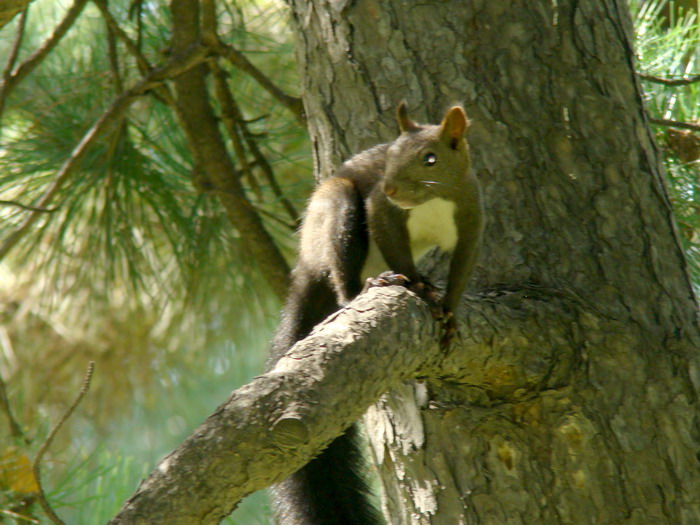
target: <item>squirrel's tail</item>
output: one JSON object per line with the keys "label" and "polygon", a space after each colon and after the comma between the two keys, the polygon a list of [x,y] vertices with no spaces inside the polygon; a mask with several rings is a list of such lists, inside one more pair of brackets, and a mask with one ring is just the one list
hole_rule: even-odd
{"label": "squirrel's tail", "polygon": [[[321,185],[314,194],[302,227],[302,248],[297,265],[293,273],[290,291],[272,347],[268,368],[272,368],[279,358],[298,341],[306,337],[317,324],[340,308],[340,303],[353,298],[361,289],[360,275],[368,249],[368,239],[363,201],[353,183],[347,179],[332,178]],[[366,470],[358,426],[353,425],[329,445],[322,453],[283,482],[273,487],[272,492],[277,521],[281,525],[378,525],[385,522],[371,503],[370,492],[363,474]],[[320,244],[330,249],[317,249]]]}
{"label": "squirrel's tail", "polygon": [[278,522],[282,525],[379,525],[385,522],[372,503],[370,497],[371,492],[363,475],[366,469],[359,432],[357,425],[353,425],[343,434],[337,438],[315,459],[272,489]]}

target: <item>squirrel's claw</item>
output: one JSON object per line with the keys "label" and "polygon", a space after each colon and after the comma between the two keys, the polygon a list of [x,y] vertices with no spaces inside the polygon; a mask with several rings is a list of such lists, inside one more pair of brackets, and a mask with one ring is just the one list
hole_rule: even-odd
{"label": "squirrel's claw", "polygon": [[402,274],[398,274],[387,270],[376,277],[367,279],[363,288],[362,293],[374,287],[382,287],[395,285],[398,286],[406,286],[410,282],[409,278]]}

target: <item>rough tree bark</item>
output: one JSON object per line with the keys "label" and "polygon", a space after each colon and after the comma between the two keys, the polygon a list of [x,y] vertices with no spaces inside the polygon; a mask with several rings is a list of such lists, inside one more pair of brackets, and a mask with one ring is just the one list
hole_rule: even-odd
{"label": "rough tree bark", "polygon": [[700,523],[698,460],[697,352],[698,344],[697,308],[677,238],[653,140],[647,124],[634,71],[627,4],[621,0],[413,2],[331,2],[292,0],[293,18],[299,37],[304,97],[318,173],[325,177],[343,157],[394,135],[392,109],[404,97],[422,121],[435,121],[450,102],[463,101],[473,122],[469,136],[476,170],[485,188],[488,223],[482,262],[474,288],[498,294],[515,293],[524,301],[539,301],[545,308],[554,295],[566,296],[572,321],[554,326],[535,322],[517,339],[505,339],[497,321],[489,341],[489,353],[530,352],[533,346],[550,346],[553,371],[559,357],[573,357],[568,373],[551,375],[491,366],[492,359],[485,353],[480,375],[469,382],[432,381],[391,391],[371,410],[368,425],[385,492],[385,510],[393,523]]}
{"label": "rough tree bark", "polygon": [[407,98],[417,120],[435,121],[450,102],[463,101],[473,121],[469,135],[476,169],[485,189],[488,223],[481,265],[460,317],[463,342],[445,354],[437,348],[426,308],[404,291],[380,290],[359,298],[291,350],[272,371],[239,390],[156,469],[112,523],[213,523],[230,511],[240,497],[275,481],[302,465],[374,401],[366,420],[383,487],[385,513],[391,524],[493,523],[502,524],[700,523],[700,471],[696,455],[700,434],[698,426],[697,307],[676,235],[655,147],[647,124],[634,71],[627,9],[622,0],[495,0],[403,2],[290,0],[304,81],[304,98],[318,174],[323,178],[347,155],[396,136],[393,111],[399,99]]}

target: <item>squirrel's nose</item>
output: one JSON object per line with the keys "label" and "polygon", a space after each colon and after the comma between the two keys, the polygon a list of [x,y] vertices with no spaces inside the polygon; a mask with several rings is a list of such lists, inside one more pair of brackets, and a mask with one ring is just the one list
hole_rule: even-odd
{"label": "squirrel's nose", "polygon": [[397,188],[395,185],[388,183],[384,183],[383,188],[384,193],[389,197],[394,196],[397,192]]}

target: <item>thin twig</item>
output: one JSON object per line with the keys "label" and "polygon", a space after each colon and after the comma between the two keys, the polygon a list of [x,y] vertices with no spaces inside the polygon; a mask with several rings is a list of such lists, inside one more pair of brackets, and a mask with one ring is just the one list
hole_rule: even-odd
{"label": "thin twig", "polygon": [[298,225],[299,221],[299,215],[292,203],[285,197],[283,192],[277,181],[272,167],[265,156],[260,149],[254,136],[248,129],[247,124],[237,103],[234,97],[231,94],[231,110],[235,119],[240,127],[248,148],[254,156],[256,162],[262,170],[274,194],[278,198],[289,215],[293,223]]}
{"label": "thin twig", "polygon": [[55,212],[58,208],[44,208],[28,205],[23,204],[19,202],[11,200],[0,200],[0,205],[4,205],[18,207],[25,210],[40,213],[51,213]]}
{"label": "thin twig", "polygon": [[15,520],[38,524],[41,522],[33,518],[25,516],[7,509],[0,509],[0,513],[15,519]]}
{"label": "thin twig", "polygon": [[655,124],[663,126],[672,127],[681,129],[685,129],[693,131],[700,131],[700,125],[677,121],[669,119],[661,119],[651,118],[650,121]]}
{"label": "thin twig", "polygon": [[221,106],[221,117],[233,145],[234,151],[238,160],[241,164],[241,171],[248,181],[252,190],[260,202],[262,199],[262,192],[247,157],[244,145],[237,127],[234,108],[231,94],[226,83],[225,73],[217,63],[213,62],[210,66],[213,76],[215,94]]}
{"label": "thin twig", "polygon": [[[107,19],[104,17],[107,34],[108,56],[114,84],[115,94],[118,96],[122,94],[124,90],[122,75],[119,60],[116,34],[115,30]],[[111,187],[114,180],[114,165],[112,161],[121,139],[123,137],[127,127],[124,114],[123,113],[111,136],[105,156],[105,164],[108,168],[107,185]]]}
{"label": "thin twig", "polygon": [[14,43],[3,74],[3,80],[6,81],[11,75],[17,59],[25,31],[26,23],[28,17],[29,7],[27,7],[22,12],[19,19],[17,32]]}
{"label": "thin twig", "polygon": [[145,75],[152,69],[146,58],[141,52],[138,47],[125,32],[111,14],[105,1],[106,0],[93,0],[93,1],[100,11],[107,25],[124,44],[128,50],[136,60],[140,72]]}
{"label": "thin twig", "polygon": [[[236,120],[232,106],[231,95],[226,82],[226,74],[215,59],[209,65],[214,81],[214,92],[221,106],[221,118],[232,143],[236,157],[242,166],[240,172],[247,180],[258,201],[262,201],[262,192],[249,162],[242,139],[236,125]],[[215,0],[201,0],[202,38],[204,42],[215,42],[217,38],[217,29],[216,6]]]}
{"label": "thin twig", "polygon": [[291,223],[285,220],[277,215],[262,208],[256,206],[257,212],[273,220],[285,228],[286,228],[293,232],[297,231],[299,227],[299,223]]}
{"label": "thin twig", "polygon": [[208,42],[208,45],[212,46],[213,51],[227,59],[237,68],[247,73],[251,76],[267,91],[284,106],[289,109],[300,123],[304,123],[303,106],[301,99],[288,95],[278,87],[266,75],[250,62],[246,56],[232,46],[223,43],[218,40],[215,42]]}
{"label": "thin twig", "polygon": [[137,38],[136,45],[138,50],[142,50],[143,34],[143,19],[142,15],[143,11],[143,4],[144,0],[132,0],[129,7],[128,16],[131,19],[136,18],[137,28]]}
{"label": "thin twig", "polygon": [[649,75],[643,74],[639,74],[640,78],[646,81],[663,85],[670,86],[683,86],[692,84],[700,81],[700,75],[695,75],[690,77],[686,77],[674,79],[670,78],[665,78]]}
{"label": "thin twig", "polygon": [[124,89],[123,86],[123,81],[119,64],[118,49],[116,39],[116,35],[114,30],[106,20],[105,22],[107,33],[107,38],[108,56],[114,84],[115,93],[118,95],[122,93]]}
{"label": "thin twig", "polygon": [[[151,72],[147,77],[115,99],[111,105],[87,132],[58,172],[56,178],[44,194],[34,206],[38,208],[46,208],[76,168],[92,144],[107,130],[120,120],[122,114],[136,98],[161,85],[166,80],[177,76],[206,60],[208,50],[202,46],[194,45],[181,55],[174,57],[168,64]],[[8,235],[0,246],[0,260],[2,260],[6,255],[29,230],[39,217],[39,213],[35,211],[25,217],[15,230]]]}
{"label": "thin twig", "polygon": [[11,92],[29,73],[35,69],[54,48],[60,41],[76,20],[87,2],[87,0],[75,0],[73,6],[69,9],[64,18],[55,29],[52,35],[21,64],[10,73],[3,81],[2,86],[0,86],[0,116],[2,115],[3,109],[8,96]]}
{"label": "thin twig", "polygon": [[[125,46],[127,50],[136,60],[137,66],[142,75],[148,75],[153,69],[141,51],[139,44],[133,41],[120,26],[109,10],[105,0],[92,0],[100,11],[108,27],[114,34]],[[153,92],[164,104],[171,106],[174,104],[174,97],[165,83]]]}
{"label": "thin twig", "polygon": [[73,413],[89,389],[95,364],[92,360],[88,365],[80,392],[72,404],[61,417],[40,448],[36,456],[32,466],[34,475],[38,488],[38,500],[42,508],[49,518],[55,523],[63,525],[65,524],[55,513],[47,501],[41,480],[41,462],[44,456],[58,432],[63,425]]}
{"label": "thin twig", "polygon": [[2,77],[2,83],[0,86],[0,124],[2,119],[2,115],[7,95],[7,91],[6,87],[10,81],[12,74],[19,52],[25,31],[26,23],[28,17],[29,7],[26,7],[23,11],[20,16],[17,32],[10,55],[7,61]]}

